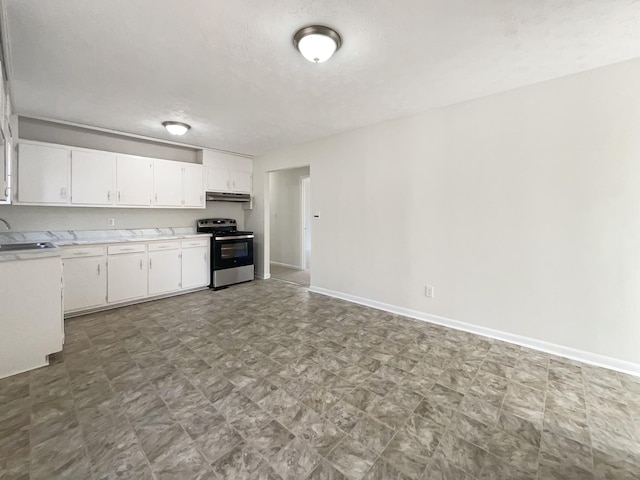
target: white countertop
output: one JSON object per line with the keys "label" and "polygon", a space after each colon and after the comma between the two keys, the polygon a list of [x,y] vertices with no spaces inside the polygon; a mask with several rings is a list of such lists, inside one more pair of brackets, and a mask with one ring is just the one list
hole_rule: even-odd
{"label": "white countertop", "polygon": [[197,234],[173,235],[160,235],[144,237],[145,236],[137,236],[129,238],[117,237],[106,237],[97,239],[77,240],[51,241],[56,245],[60,247],[71,246],[77,246],[97,244],[129,243],[134,242],[145,242],[163,240],[177,240],[201,237],[210,237],[213,235],[209,233],[195,233]]}
{"label": "white countertop", "polygon": [[194,227],[178,227],[176,228],[141,229],[98,230],[82,231],[81,230],[26,232],[0,232],[0,244],[8,244],[42,242],[52,243],[56,248],[32,250],[0,252],[0,261],[6,261],[25,260],[48,257],[61,256],[60,247],[89,245],[172,240],[177,240],[201,237],[212,237],[210,233],[197,233]]}

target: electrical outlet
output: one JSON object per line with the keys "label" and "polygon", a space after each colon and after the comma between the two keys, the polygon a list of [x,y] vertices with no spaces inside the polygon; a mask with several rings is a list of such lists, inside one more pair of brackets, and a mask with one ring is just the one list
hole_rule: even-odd
{"label": "electrical outlet", "polygon": [[426,285],[428,286],[425,286],[425,296],[429,298],[434,298],[434,287],[430,285]]}
{"label": "electrical outlet", "polygon": [[113,226],[111,227],[115,226],[115,218],[111,217],[107,219],[108,221],[108,226]]}

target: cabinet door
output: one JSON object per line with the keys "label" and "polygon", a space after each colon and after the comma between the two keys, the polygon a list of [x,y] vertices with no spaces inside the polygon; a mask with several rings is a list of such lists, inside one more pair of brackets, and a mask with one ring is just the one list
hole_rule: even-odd
{"label": "cabinet door", "polygon": [[153,184],[154,188],[154,205],[169,207],[181,207],[183,202],[182,193],[182,183],[183,168],[181,163],[172,161],[162,160],[154,160]]}
{"label": "cabinet door", "polygon": [[71,204],[101,205],[115,205],[116,161],[116,154],[89,152],[72,150],[71,155]]}
{"label": "cabinet door", "polygon": [[229,170],[221,168],[213,167],[206,167],[207,173],[207,191],[218,192],[229,192],[231,184],[229,174]]}
{"label": "cabinet door", "polygon": [[251,193],[252,181],[252,175],[250,171],[232,170],[231,173],[231,187],[232,191],[242,193]]}
{"label": "cabinet door", "polygon": [[147,291],[147,259],[146,254],[141,253],[139,254],[134,254],[112,255],[108,256],[108,302],[110,303],[146,297]]}
{"label": "cabinet door", "polygon": [[187,207],[205,208],[204,183],[204,166],[197,164],[185,164],[183,178],[184,186],[183,190],[184,194],[184,206]]}
{"label": "cabinet door", "polygon": [[152,202],[153,178],[153,164],[151,159],[124,155],[117,155],[116,181],[117,189],[117,205],[143,206],[150,206]]}
{"label": "cabinet door", "polygon": [[148,291],[149,295],[153,295],[180,290],[181,278],[181,259],[179,250],[170,250],[168,251],[161,251],[149,253],[149,274]]}
{"label": "cabinet door", "polygon": [[209,285],[209,247],[197,247],[195,248],[182,249],[182,288],[185,289]]}
{"label": "cabinet door", "polygon": [[69,204],[69,167],[70,151],[63,148],[26,144],[22,143],[19,147],[18,168],[18,203],[32,203]]}
{"label": "cabinet door", "polygon": [[91,258],[65,259],[63,263],[64,287],[64,311],[66,312],[85,309],[100,306],[106,304],[107,285],[106,262],[104,257],[89,257]]}

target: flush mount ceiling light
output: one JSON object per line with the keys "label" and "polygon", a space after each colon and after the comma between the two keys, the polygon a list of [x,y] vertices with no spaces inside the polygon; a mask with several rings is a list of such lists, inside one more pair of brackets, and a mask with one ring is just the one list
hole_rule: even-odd
{"label": "flush mount ceiling light", "polygon": [[294,44],[303,56],[308,60],[315,63],[322,63],[329,59],[340,47],[342,42],[340,35],[335,31],[329,27],[317,25],[302,28],[296,32],[293,38]]}
{"label": "flush mount ceiling light", "polygon": [[167,129],[167,131],[174,135],[179,135],[179,136],[183,135],[191,128],[190,125],[184,123],[172,121],[166,121],[161,124]]}

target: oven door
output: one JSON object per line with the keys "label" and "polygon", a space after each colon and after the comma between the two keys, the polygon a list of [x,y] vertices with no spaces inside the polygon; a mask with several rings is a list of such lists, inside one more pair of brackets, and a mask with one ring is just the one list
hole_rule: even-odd
{"label": "oven door", "polygon": [[253,253],[253,235],[246,235],[242,236],[236,236],[214,237],[213,248],[213,270],[219,270],[250,265],[254,264]]}

